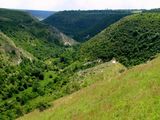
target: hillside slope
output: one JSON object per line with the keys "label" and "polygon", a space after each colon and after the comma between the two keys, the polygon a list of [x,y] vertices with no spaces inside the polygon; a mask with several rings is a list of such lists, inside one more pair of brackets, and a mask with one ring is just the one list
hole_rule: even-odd
{"label": "hillside slope", "polygon": [[44,23],[54,26],[67,35],[80,42],[83,42],[89,39],[107,27],[120,19],[132,13],[130,12],[132,11],[122,10],[117,11],[109,10],[93,10],[89,11],[64,11],[58,12],[50,16],[46,19],[45,18]]}
{"label": "hillside slope", "polygon": [[[160,64],[160,56],[150,62],[137,66],[136,66],[131,69],[124,71],[123,73],[107,79],[108,70],[103,73],[103,79],[101,79],[102,75],[100,72],[96,74],[97,78],[99,77],[100,81],[96,83],[69,96],[65,97],[53,102],[53,107],[43,112],[35,111],[23,117],[19,118],[19,120],[58,120],[62,119],[69,120],[111,120],[115,119],[122,120],[131,120],[138,119],[151,120],[156,119],[154,120],[160,119],[160,99],[159,95],[160,83],[160,79],[159,75],[160,69],[159,70]],[[96,78],[92,77],[92,80],[95,80]],[[101,70],[103,71],[105,69],[105,68]]]}
{"label": "hillside slope", "polygon": [[148,60],[153,58],[153,56],[160,52],[160,14],[158,13],[145,13],[141,14],[137,14],[126,17],[117,22],[94,37],[90,40],[83,44],[81,48],[81,52],[84,56],[85,58],[87,57],[90,59],[101,59],[105,61],[108,61],[114,58],[118,60],[119,62],[124,64],[126,66],[131,66],[139,64],[147,61]]}
{"label": "hillside slope", "polygon": [[[25,12],[16,10],[14,10],[0,9],[0,30],[15,42],[16,45],[21,47],[27,51],[31,53],[36,57],[40,58],[41,59],[45,59],[40,57],[42,56],[46,58],[59,52],[63,47],[64,45],[74,45],[76,42],[72,39],[68,37],[55,28],[44,24],[40,22],[35,18]],[[65,41],[67,41],[67,44],[66,43]]]}

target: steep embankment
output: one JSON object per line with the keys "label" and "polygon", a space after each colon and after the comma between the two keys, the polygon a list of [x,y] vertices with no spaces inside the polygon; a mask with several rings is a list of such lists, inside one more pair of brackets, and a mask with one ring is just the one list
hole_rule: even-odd
{"label": "steep embankment", "polygon": [[120,19],[126,16],[131,14],[132,11],[124,10],[102,10],[94,10],[90,11],[64,11],[58,12],[50,16],[46,19],[45,18],[44,22],[50,25],[54,26],[67,35],[80,42],[83,42],[89,39],[107,27]]}
{"label": "steep embankment", "polygon": [[145,62],[150,59],[155,55],[160,52],[160,14],[158,13],[145,13],[143,14],[137,14],[126,17],[122,19],[116,23],[112,25],[87,42],[83,44],[81,48],[81,52],[85,58],[87,57],[90,59],[101,59],[105,61],[108,61],[114,58],[116,58],[119,62],[125,64],[123,65],[129,66],[136,65]]}
{"label": "steep embankment", "polygon": [[[106,120],[117,119],[121,120],[128,119],[132,120],[133,119],[149,119],[147,120],[156,119],[160,119],[160,109],[159,111],[160,103],[159,98],[160,80],[159,74],[160,70],[159,68],[160,66],[160,56],[150,62],[132,68],[123,72],[123,68],[119,72],[119,76],[118,74],[110,77],[108,77],[108,72],[110,72],[105,69],[108,67],[101,68],[102,73],[98,72],[89,75],[92,80],[99,78],[99,82],[77,92],[69,96],[60,99],[53,102],[53,107],[43,112],[35,111],[23,117],[19,118],[19,120],[58,120],[62,119],[69,120]],[[89,80],[89,76],[85,76],[86,80]],[[115,64],[116,67],[120,64]],[[115,72],[114,70],[111,72]]]}
{"label": "steep embankment", "polygon": [[13,41],[1,32],[0,33],[0,50],[1,62],[7,62],[13,65],[15,65],[20,64],[23,58],[26,58],[31,60],[35,58],[29,53],[20,48],[16,47],[16,46]]}

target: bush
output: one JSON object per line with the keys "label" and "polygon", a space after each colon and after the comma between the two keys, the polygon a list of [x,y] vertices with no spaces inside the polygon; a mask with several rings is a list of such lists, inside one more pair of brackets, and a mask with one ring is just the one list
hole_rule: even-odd
{"label": "bush", "polygon": [[45,110],[51,106],[52,105],[46,102],[41,102],[39,103],[38,103],[37,107],[39,110],[41,112]]}

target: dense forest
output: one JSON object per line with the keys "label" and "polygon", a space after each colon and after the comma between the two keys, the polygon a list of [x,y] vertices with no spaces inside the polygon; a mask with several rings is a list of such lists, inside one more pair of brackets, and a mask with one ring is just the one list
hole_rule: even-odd
{"label": "dense forest", "polygon": [[57,12],[51,16],[44,20],[44,22],[53,26],[54,26],[60,30],[67,35],[78,41],[83,42],[90,39],[90,38],[94,36],[101,31],[113,23],[126,16],[132,14],[132,11],[128,10],[94,10],[92,11],[65,11]]}

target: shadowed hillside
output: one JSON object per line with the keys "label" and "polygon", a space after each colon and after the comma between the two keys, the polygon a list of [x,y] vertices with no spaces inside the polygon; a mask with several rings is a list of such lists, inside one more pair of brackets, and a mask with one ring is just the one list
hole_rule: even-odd
{"label": "shadowed hillside", "polygon": [[89,39],[107,27],[120,19],[126,16],[131,14],[132,11],[122,10],[116,10],[118,11],[110,10],[94,10],[92,11],[66,11],[58,12],[56,13],[44,20],[44,22],[50,25],[54,26],[67,35],[80,42],[83,42]]}

